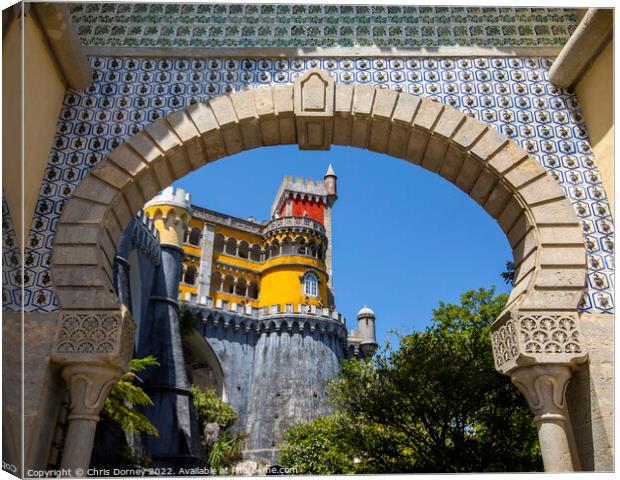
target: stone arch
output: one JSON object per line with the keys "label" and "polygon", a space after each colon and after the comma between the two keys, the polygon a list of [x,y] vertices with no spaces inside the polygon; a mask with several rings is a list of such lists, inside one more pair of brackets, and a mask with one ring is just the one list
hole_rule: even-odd
{"label": "stone arch", "polygon": [[[338,84],[326,73],[314,68],[296,79],[293,85],[273,85],[240,91],[191,105],[149,125],[109,153],[76,188],[58,223],[52,263],[53,279],[62,313],[53,359],[66,366],[63,374],[69,379],[73,366],[85,363],[125,368],[131,351],[126,339],[133,336],[133,320],[121,305],[112,287],[112,265],[121,231],[150,198],[186,174],[217,159],[256,147],[298,143],[300,149],[327,150],[333,144],[362,148],[404,159],[440,175],[468,194],[498,222],[513,249],[516,281],[505,310],[493,326],[493,346],[497,369],[510,375],[529,399],[544,375],[524,366],[552,365],[565,369],[586,360],[585,348],[579,339],[578,312],[586,280],[586,256],[578,218],[560,186],[533,157],[493,127],[441,103],[406,93],[365,85]],[[104,342],[91,339],[85,352],[72,333],[84,325],[112,325]],[[535,333],[545,329],[545,335],[571,338],[557,346],[536,345]],[[563,389],[568,379],[553,384],[553,389]],[[540,404],[531,406],[540,418]]]}

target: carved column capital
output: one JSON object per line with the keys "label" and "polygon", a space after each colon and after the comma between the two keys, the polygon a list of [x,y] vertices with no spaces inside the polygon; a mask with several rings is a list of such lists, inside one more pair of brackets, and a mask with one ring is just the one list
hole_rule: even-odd
{"label": "carved column capital", "polygon": [[123,372],[120,368],[109,366],[72,364],[63,368],[62,372],[62,376],[66,383],[68,388],[70,399],[68,420],[88,420],[96,422],[99,421],[99,414],[109,393],[120,377]]}
{"label": "carved column capital", "polygon": [[514,310],[508,312],[495,322],[491,328],[493,350],[496,369],[500,372],[511,376],[512,381],[525,397],[536,421],[543,460],[546,472],[561,472],[579,470],[579,456],[575,454],[571,427],[565,401],[565,392],[572,375],[572,370],[589,360],[580,332],[578,312],[531,312]]}
{"label": "carved column capital", "polygon": [[126,307],[116,310],[94,310],[62,311],[51,358],[52,361],[63,365],[86,364],[108,365],[127,370],[132,353],[135,328],[135,323]]}
{"label": "carved column capital", "polygon": [[586,350],[581,338],[578,314],[571,312],[528,312],[512,311],[504,315],[491,326],[493,351],[496,369],[501,373],[510,374],[514,369],[529,365],[554,363],[575,366],[585,363],[588,358]]}
{"label": "carved column capital", "polygon": [[511,379],[526,399],[530,408],[534,414],[537,422],[541,421],[552,420],[566,421],[565,400],[565,394],[568,383],[572,375],[570,367],[566,365],[549,364],[545,365],[534,365],[515,369],[511,373]]}

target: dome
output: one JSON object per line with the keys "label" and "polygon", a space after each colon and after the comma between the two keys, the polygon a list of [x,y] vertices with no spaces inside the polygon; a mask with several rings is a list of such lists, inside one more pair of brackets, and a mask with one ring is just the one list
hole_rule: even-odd
{"label": "dome", "polygon": [[374,311],[367,306],[366,305],[360,309],[357,314],[357,318],[358,317],[370,316],[375,317],[375,315]]}

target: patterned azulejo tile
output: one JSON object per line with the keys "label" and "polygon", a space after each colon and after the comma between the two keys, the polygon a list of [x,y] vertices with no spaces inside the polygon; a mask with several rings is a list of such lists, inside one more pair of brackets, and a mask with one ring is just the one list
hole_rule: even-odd
{"label": "patterned azulejo tile", "polygon": [[[70,92],[66,95],[58,124],[57,133],[49,158],[24,256],[25,268],[29,275],[26,303],[27,309],[48,311],[58,308],[50,285],[49,264],[56,224],[65,202],[85,174],[113,148],[151,122],[188,105],[220,94],[269,83],[289,83],[308,68],[319,67],[327,71],[340,82],[370,84],[426,96],[452,106],[490,124],[523,146],[553,175],[569,196],[581,221],[588,252],[588,288],[581,307],[587,312],[613,312],[613,223],[604,189],[591,150],[588,136],[575,94],[555,88],[548,80],[549,58],[316,58],[258,59],[254,58],[170,59],[114,58],[92,57],[91,61],[95,74],[91,87],[81,92]],[[5,254],[4,285],[10,285],[10,265]],[[6,294],[4,304],[14,304],[16,297]]]}

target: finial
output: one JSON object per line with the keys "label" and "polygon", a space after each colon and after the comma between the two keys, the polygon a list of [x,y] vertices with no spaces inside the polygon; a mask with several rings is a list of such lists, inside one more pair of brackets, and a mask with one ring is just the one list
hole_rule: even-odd
{"label": "finial", "polygon": [[336,177],[336,175],[333,168],[331,163],[330,163],[327,171],[325,175],[325,177],[329,176],[333,176]]}

